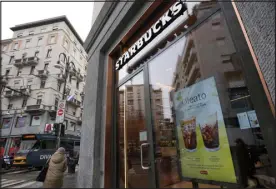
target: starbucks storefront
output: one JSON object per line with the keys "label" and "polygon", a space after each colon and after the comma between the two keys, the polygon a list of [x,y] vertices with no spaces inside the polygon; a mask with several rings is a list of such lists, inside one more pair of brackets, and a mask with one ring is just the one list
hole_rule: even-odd
{"label": "starbucks storefront", "polygon": [[177,2],[152,4],[124,35],[109,53],[106,71],[103,77],[106,82],[104,100],[105,104],[103,117],[105,130],[104,143],[104,187],[141,188],[213,188],[243,186],[275,188],[275,168],[274,141],[275,131],[274,106],[256,64],[256,60],[238,19],[234,3],[222,4],[215,1],[201,3],[191,2]]}

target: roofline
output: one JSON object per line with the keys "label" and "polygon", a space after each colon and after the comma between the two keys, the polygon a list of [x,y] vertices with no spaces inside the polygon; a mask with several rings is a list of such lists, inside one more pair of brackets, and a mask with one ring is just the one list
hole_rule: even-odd
{"label": "roofline", "polygon": [[82,46],[83,46],[83,42],[82,40],[70,22],[65,15],[61,15],[63,16],[54,17],[46,19],[36,21],[22,24],[16,25],[15,26],[10,28],[12,31],[16,31],[33,27],[35,27],[50,24],[58,22],[60,22],[64,21],[68,26]]}
{"label": "roofline", "polygon": [[4,39],[0,41],[2,43],[0,44],[13,41],[13,38],[8,38],[10,39]]}

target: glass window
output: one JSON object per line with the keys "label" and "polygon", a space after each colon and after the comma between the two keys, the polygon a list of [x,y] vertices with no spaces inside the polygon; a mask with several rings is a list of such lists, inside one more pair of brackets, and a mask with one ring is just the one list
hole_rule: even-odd
{"label": "glass window", "polygon": [[32,149],[35,145],[37,141],[38,140],[22,140],[20,145],[19,152],[22,152]]}
{"label": "glass window", "polygon": [[8,153],[9,156],[14,156],[14,154],[16,154],[20,148],[21,140],[21,138],[19,137],[14,137],[16,138],[12,138],[10,146]]}
{"label": "glass window", "polygon": [[27,104],[27,99],[23,99],[22,104],[22,108],[26,106]]}
{"label": "glass window", "polygon": [[25,116],[21,117],[17,117],[16,123],[15,127],[17,128],[24,127],[25,126],[25,122],[27,117]]}
{"label": "glass window", "polygon": [[41,46],[42,44],[42,39],[44,38],[41,37],[39,38],[38,39],[37,46]]}
{"label": "glass window", "polygon": [[47,53],[46,58],[50,58],[51,56],[52,49],[48,49]]}
{"label": "glass window", "polygon": [[30,40],[26,40],[25,48],[29,48],[30,46]]}
{"label": "glass window", "polygon": [[[246,82],[243,75],[243,71],[236,60],[237,53],[223,15],[220,15],[220,26],[224,28],[218,32],[213,32],[213,21],[212,16],[184,37],[180,39],[148,63],[149,71],[152,118],[156,146],[155,150],[156,164],[158,175],[159,186],[169,188],[191,188],[191,183],[182,180],[186,178],[197,178],[199,182],[220,185],[224,183],[247,185],[249,177],[254,183],[261,174],[267,179],[273,178],[270,162],[262,134],[261,126],[259,125],[258,116],[255,111]],[[204,10],[202,2],[194,11],[198,19],[203,15],[199,13]],[[206,184],[200,184],[199,187],[206,187]]]}
{"label": "glass window", "polygon": [[50,36],[50,42],[51,44],[55,43],[55,39],[56,39],[55,35],[51,35],[53,36]]}
{"label": "glass window", "polygon": [[41,149],[55,149],[56,147],[56,142],[53,140],[42,140],[41,143]]}
{"label": "glass window", "polygon": [[1,129],[9,128],[11,125],[12,118],[3,118],[1,126]]}
{"label": "glass window", "polygon": [[31,118],[31,126],[40,126],[42,116],[38,115],[33,115]]}
{"label": "glass window", "polygon": [[19,46],[19,43],[17,42],[15,43],[14,44],[14,48],[12,49],[17,50],[18,50]]}

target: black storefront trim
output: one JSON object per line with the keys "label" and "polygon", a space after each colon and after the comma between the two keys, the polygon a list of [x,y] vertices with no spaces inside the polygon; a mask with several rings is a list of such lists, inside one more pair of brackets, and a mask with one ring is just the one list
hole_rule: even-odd
{"label": "black storefront trim", "polygon": [[[210,13],[206,14],[207,15],[197,21],[194,25],[189,28],[183,33],[180,35],[176,37],[176,39],[169,43],[162,49],[161,49],[154,55],[145,61],[144,60],[149,56],[150,53],[147,53],[140,58],[135,62],[142,62],[144,61],[140,67],[135,70],[134,71],[134,72],[128,75],[119,81],[118,86],[120,86],[126,82],[135,75],[142,70],[144,65],[151,61],[162,53],[168,48],[179,40],[181,39],[193,30],[195,29],[217,12],[221,9],[219,6],[216,7],[212,9],[211,9]],[[157,43],[156,45],[149,50],[149,52],[156,48],[161,44]],[[170,35],[168,34],[165,38]],[[139,56],[139,54],[136,55]]]}

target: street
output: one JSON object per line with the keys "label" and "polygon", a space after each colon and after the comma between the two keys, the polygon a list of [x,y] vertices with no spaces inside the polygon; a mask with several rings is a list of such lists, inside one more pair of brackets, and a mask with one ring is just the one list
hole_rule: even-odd
{"label": "street", "polygon": [[[39,173],[39,170],[18,169],[17,169],[15,169],[2,174],[1,175],[1,188],[42,188],[43,183],[42,182],[38,182],[37,183],[36,178]],[[73,174],[69,174],[67,171],[65,172],[63,188],[74,187],[76,183],[76,182],[78,167],[77,165],[76,170],[77,171]]]}

